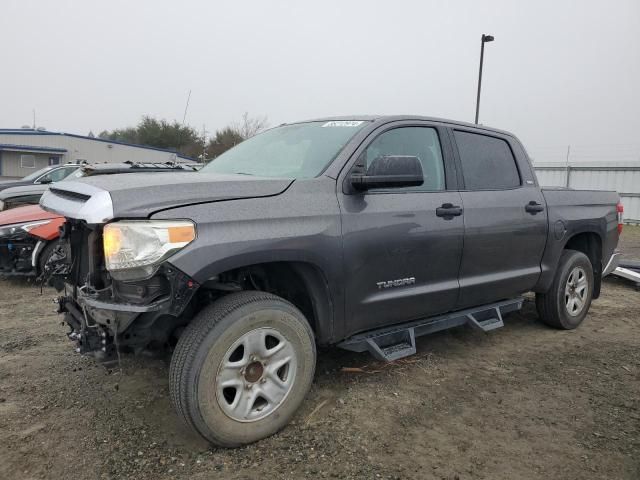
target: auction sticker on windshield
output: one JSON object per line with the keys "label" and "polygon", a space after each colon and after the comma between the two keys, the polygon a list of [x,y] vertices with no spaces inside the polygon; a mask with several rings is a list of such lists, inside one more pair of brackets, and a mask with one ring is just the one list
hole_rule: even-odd
{"label": "auction sticker on windshield", "polygon": [[331,121],[322,125],[322,127],[355,127],[359,126],[364,122],[362,121]]}

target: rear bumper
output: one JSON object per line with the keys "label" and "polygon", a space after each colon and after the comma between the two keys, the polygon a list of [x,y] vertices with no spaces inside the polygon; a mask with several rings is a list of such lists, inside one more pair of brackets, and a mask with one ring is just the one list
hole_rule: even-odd
{"label": "rear bumper", "polygon": [[603,268],[602,277],[604,277],[608,275],[614,271],[619,265],[620,259],[622,254],[617,252],[612,254],[604,269]]}

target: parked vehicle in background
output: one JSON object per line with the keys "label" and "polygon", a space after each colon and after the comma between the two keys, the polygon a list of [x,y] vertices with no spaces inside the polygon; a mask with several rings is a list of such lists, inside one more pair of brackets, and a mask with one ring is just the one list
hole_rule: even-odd
{"label": "parked vehicle in background", "polygon": [[49,185],[65,179],[77,172],[82,164],[66,164],[61,166],[54,166],[46,167],[22,179],[18,180],[0,182],[0,211],[2,211],[22,205],[33,204],[37,204],[43,192],[50,187]]}
{"label": "parked vehicle in background", "polygon": [[0,191],[0,212],[25,205],[33,205],[38,204],[43,193],[49,188],[49,184],[33,184],[31,185],[27,185],[8,188]]}
{"label": "parked vehicle in background", "polygon": [[[182,169],[190,171],[195,171],[201,168],[201,164],[191,163],[187,164],[163,163],[136,163],[126,162],[121,164],[110,163],[98,164],[84,164],[82,168],[74,167],[74,171],[60,181],[99,174],[128,173],[129,167],[125,167],[129,165],[134,168],[144,168],[146,172],[151,172],[154,167],[161,171],[166,171],[168,167]],[[26,205],[38,204],[42,195],[49,187],[52,182],[46,180],[28,185],[14,186],[0,191],[0,212],[6,210]],[[123,172],[123,167],[128,172]]]}
{"label": "parked vehicle in background", "polygon": [[522,292],[534,291],[541,321],[560,329],[575,329],[586,317],[591,301],[599,296],[602,277],[616,267],[619,232],[618,194],[540,188],[524,148],[513,134],[481,126],[433,118],[398,116],[334,118],[284,125],[254,136],[215,159],[197,174],[151,175],[129,180],[118,175],[65,182],[47,191],[40,202],[44,209],[67,217],[61,233],[70,253],[56,268],[68,288],[58,302],[78,351],[112,362],[118,351],[139,352],[147,348],[173,348],[169,384],[174,407],[184,422],[213,444],[235,447],[272,435],[288,423],[311,387],[316,361],[316,345],[335,345],[354,351],[368,351],[381,360],[392,360],[415,353],[415,336],[465,324],[486,332],[503,326],[503,315],[522,307]]}
{"label": "parked vehicle in background", "polygon": [[47,185],[62,180],[77,170],[82,165],[75,163],[70,163],[66,164],[46,167],[26,176],[21,179],[0,181],[0,191],[5,189],[19,186],[36,185]]}
{"label": "parked vehicle in background", "polygon": [[[36,276],[43,273],[47,261],[55,250],[59,236],[59,230],[64,221],[64,217],[44,211],[39,205],[28,205],[6,211],[0,213],[0,276]],[[191,165],[136,163],[127,163],[121,164],[106,163],[102,164],[83,165],[62,181],[100,175],[165,172],[176,171],[195,171],[195,167]],[[4,198],[8,202],[15,201],[13,196],[1,197],[6,193],[17,189],[42,188],[44,192],[50,185],[33,185],[10,189],[0,192],[0,198]],[[43,192],[37,195],[36,204],[40,198]]]}

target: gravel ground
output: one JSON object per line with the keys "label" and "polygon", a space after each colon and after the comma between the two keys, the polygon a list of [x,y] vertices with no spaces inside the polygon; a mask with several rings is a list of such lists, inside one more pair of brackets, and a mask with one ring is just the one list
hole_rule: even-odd
{"label": "gravel ground", "polygon": [[[582,327],[572,332],[556,331],[539,324],[530,298],[522,312],[508,316],[506,327],[486,335],[462,327],[418,340],[419,354],[394,364],[377,364],[370,357],[332,349],[320,352],[315,384],[294,423],[275,436],[247,447],[233,450],[212,449],[182,426],[172,411],[168,396],[168,358],[125,357],[120,368],[109,370],[75,354],[51,302],[54,291],[40,291],[26,281],[0,281],[0,479],[62,478],[147,479],[359,478],[492,479],[640,479],[640,294],[623,281],[609,279]],[[640,259],[640,228],[626,227],[621,246],[630,258]]]}

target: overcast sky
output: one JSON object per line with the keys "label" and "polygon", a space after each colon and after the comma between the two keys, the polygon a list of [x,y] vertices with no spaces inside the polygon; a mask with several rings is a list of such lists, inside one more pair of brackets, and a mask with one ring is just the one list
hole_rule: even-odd
{"label": "overcast sky", "polygon": [[245,113],[268,116],[271,125],[327,115],[410,113],[473,121],[481,34],[493,34],[496,40],[486,46],[480,123],[516,132],[537,161],[563,159],[567,144],[572,144],[572,160],[640,160],[640,0],[540,1],[404,1],[348,0],[299,1],[143,1],[101,0],[54,1],[0,0],[1,87],[0,92],[0,127],[17,127],[32,123],[32,109],[36,109],[37,125],[52,130],[84,134],[137,124],[142,115],[181,121],[188,92],[192,90],[186,123],[212,132]]}

